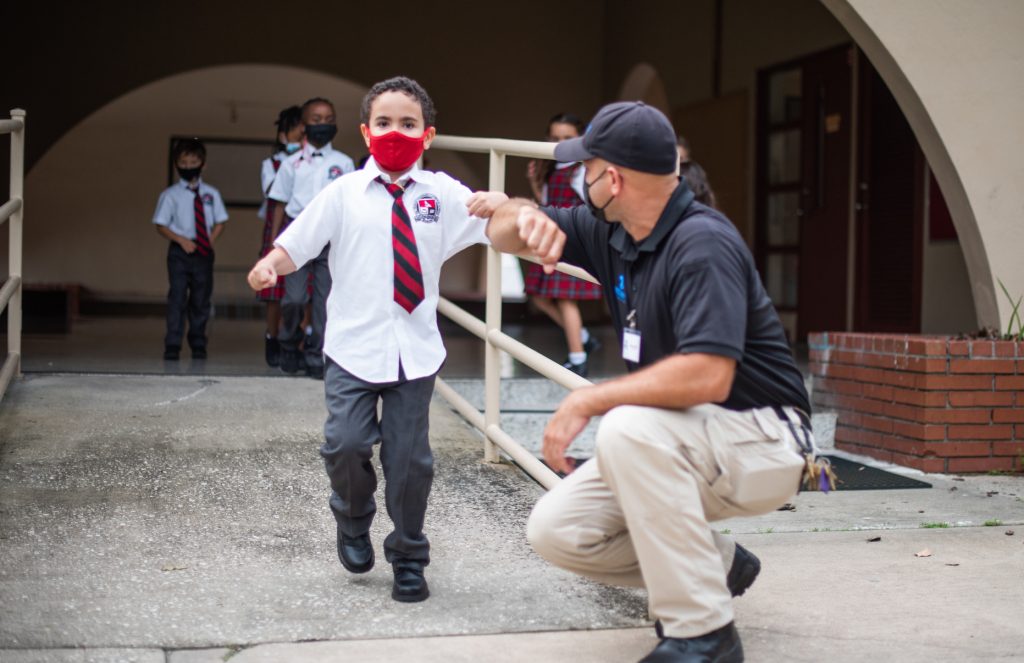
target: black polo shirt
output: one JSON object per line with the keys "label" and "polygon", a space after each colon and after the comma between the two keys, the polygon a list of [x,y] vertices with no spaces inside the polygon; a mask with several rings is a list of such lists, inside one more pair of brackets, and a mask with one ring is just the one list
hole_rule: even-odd
{"label": "black polo shirt", "polygon": [[722,214],[693,200],[692,193],[682,181],[671,197],[650,235],[638,244],[633,241],[621,224],[598,221],[584,205],[571,208],[542,208],[568,236],[561,260],[587,270],[601,282],[621,346],[624,327],[629,327],[628,316],[635,309],[635,325],[641,336],[640,362],[625,362],[631,372],[675,353],[705,353],[729,357],[737,361],[736,374],[728,399],[720,405],[736,410],[770,406],[793,406],[810,413],[810,404],[801,373],[797,369],[780,320],[762,284],[750,251],[732,223]]}

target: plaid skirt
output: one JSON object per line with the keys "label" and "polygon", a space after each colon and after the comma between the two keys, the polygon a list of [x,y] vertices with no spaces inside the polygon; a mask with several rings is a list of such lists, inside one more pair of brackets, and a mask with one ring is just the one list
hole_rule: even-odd
{"label": "plaid skirt", "polygon": [[[259,254],[259,258],[263,258],[274,248],[273,244],[274,238],[272,235],[272,221],[274,208],[277,203],[276,201],[267,199],[266,217],[264,223],[262,241]],[[276,285],[259,291],[256,296],[257,301],[279,301],[283,298],[284,292],[284,276],[279,276]],[[285,217],[282,230],[290,220],[286,215]]]}
{"label": "plaid skirt", "polygon": [[602,298],[602,290],[600,286],[557,271],[550,275],[544,273],[543,267],[530,261],[527,265],[527,270],[525,278],[525,290],[528,295],[556,299],[587,300],[593,300]]}

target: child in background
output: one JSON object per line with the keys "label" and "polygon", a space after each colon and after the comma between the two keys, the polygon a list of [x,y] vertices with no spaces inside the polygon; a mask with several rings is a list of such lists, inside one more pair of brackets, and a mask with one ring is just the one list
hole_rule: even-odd
{"label": "child in background", "polygon": [[[584,377],[588,374],[587,356],[600,345],[583,325],[580,310],[577,301],[602,299],[601,286],[558,272],[546,274],[540,265],[528,262],[524,288],[534,304],[564,330],[569,355],[563,366]],[[579,163],[558,163],[551,161],[530,161],[527,174],[534,195],[541,205],[571,207],[583,204],[584,167]],[[585,128],[582,120],[573,114],[559,113],[549,120],[547,141],[558,142],[581,136]]]}
{"label": "child in background", "polygon": [[[281,165],[286,158],[301,149],[304,132],[300,106],[291,106],[281,111],[276,122],[277,133],[275,154],[261,162],[261,189],[264,199],[259,211],[260,218],[264,220],[261,249],[258,257],[264,257],[273,247],[273,242],[276,237],[273,232],[273,212],[279,202],[266,197]],[[265,359],[269,366],[278,367],[280,362],[280,344],[277,338],[281,321],[280,301],[284,293],[284,281],[282,276],[276,284],[257,293],[257,299],[266,303]]]}
{"label": "child in background", "polygon": [[195,138],[178,140],[173,149],[172,155],[180,180],[160,194],[153,220],[158,234],[169,240],[167,263],[169,286],[167,310],[164,359],[171,362],[179,359],[186,314],[188,318],[188,341],[193,359],[207,359],[206,326],[209,318],[213,283],[214,244],[222,233],[228,216],[219,191],[201,180],[201,173],[205,166],[206,150],[202,142]]}
{"label": "child in background", "polygon": [[[284,161],[268,193],[268,198],[283,204],[274,207],[272,232],[275,237],[330,183],[355,169],[352,159],[332,146],[331,142],[337,131],[334,105],[324,98],[312,98],[302,105],[302,121],[305,128],[305,143],[302,149]],[[323,349],[326,320],[326,301],[331,288],[331,279],[328,267],[328,247],[323,247],[320,255],[286,278],[281,307],[281,330],[278,336],[281,346],[280,368],[287,373],[296,373],[304,363],[307,375],[316,379],[324,379]],[[306,335],[301,323],[307,301],[312,303],[312,332]],[[298,349],[301,341],[303,345],[301,356]],[[309,291],[311,278],[313,291]]]}
{"label": "child in background", "polygon": [[705,170],[695,161],[689,160],[680,163],[680,179],[684,179],[690,189],[694,194],[694,200],[712,208],[717,208],[717,199],[710,186]]}
{"label": "child in background", "polygon": [[[328,416],[322,453],[332,489],[329,503],[337,524],[337,551],[342,565],[351,573],[367,573],[376,559],[368,531],[376,512],[374,497],[378,479],[371,461],[374,443],[381,442],[380,457],[386,482],[385,503],[395,528],[382,545],[394,572],[392,599],[404,602],[423,601],[430,595],[423,571],[429,560],[429,542],[422,529],[433,476],[433,458],[429,443],[429,408],[436,375],[446,355],[437,324],[440,270],[445,260],[472,244],[487,242],[484,220],[508,197],[500,193],[473,193],[448,175],[418,169],[415,163],[435,137],[433,102],[418,82],[398,76],[374,85],[362,101],[360,129],[372,157],[363,168],[330,184],[279,237],[272,252],[256,264],[248,276],[251,288],[261,289],[316,257],[330,243],[330,267],[333,283],[328,304],[325,387]],[[378,398],[383,402],[379,419]]]}

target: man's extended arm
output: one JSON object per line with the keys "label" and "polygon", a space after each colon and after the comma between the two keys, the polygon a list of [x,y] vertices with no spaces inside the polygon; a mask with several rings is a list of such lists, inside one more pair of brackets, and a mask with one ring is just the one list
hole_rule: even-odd
{"label": "man's extended arm", "polygon": [[734,377],[736,363],[733,359],[713,354],[695,353],[673,355],[633,373],[570,393],[562,402],[545,429],[543,444],[544,458],[555,471],[569,472],[573,468],[567,463],[564,452],[593,416],[599,416],[620,405],[633,405],[672,409],[682,409],[708,403],[722,402],[728,397]]}
{"label": "man's extended arm", "polygon": [[540,259],[546,273],[551,274],[560,258],[566,239],[566,235],[553,220],[538,209],[535,204],[527,200],[518,198],[510,200],[497,208],[487,225],[487,234],[494,248],[504,252],[516,254],[530,253]]}

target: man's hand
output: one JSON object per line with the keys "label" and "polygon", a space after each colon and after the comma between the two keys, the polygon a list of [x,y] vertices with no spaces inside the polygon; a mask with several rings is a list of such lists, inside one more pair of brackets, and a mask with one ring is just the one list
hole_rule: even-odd
{"label": "man's hand", "polygon": [[468,198],[466,203],[469,214],[475,217],[489,219],[494,213],[497,208],[509,199],[507,195],[500,192],[479,191],[474,193]]}
{"label": "man's hand", "polygon": [[181,247],[187,254],[191,254],[195,252],[196,248],[195,242],[191,240],[184,237],[181,237],[178,242]]}
{"label": "man's hand", "polygon": [[540,259],[546,274],[554,274],[555,266],[561,257],[566,239],[566,235],[552,219],[534,207],[525,206],[520,208],[516,222],[519,237],[526,245],[528,251]]}
{"label": "man's hand", "polygon": [[565,456],[565,452],[572,442],[586,426],[591,417],[584,406],[586,389],[581,389],[573,392],[563,401],[545,428],[543,440],[543,456],[548,465],[556,472],[571,473],[575,468],[574,463]]}
{"label": "man's hand", "polygon": [[249,286],[255,291],[259,291],[276,285],[278,277],[277,272],[272,265],[263,260],[259,260],[249,273],[247,279]]}

